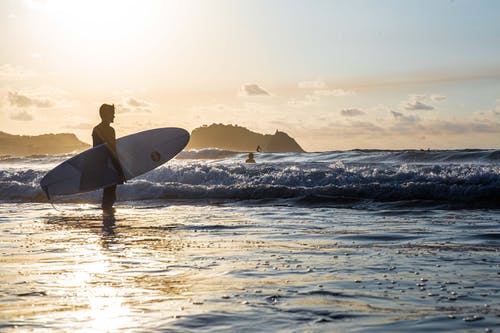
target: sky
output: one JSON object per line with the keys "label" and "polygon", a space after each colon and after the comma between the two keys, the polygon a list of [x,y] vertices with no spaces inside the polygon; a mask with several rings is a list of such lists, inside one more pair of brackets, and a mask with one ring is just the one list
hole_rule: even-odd
{"label": "sky", "polygon": [[179,1],[141,0],[1,0],[0,9],[0,130],[13,134],[74,133],[84,142],[90,143],[92,127],[99,123],[98,107],[104,103],[115,104],[117,112],[114,125],[118,137],[156,127],[181,127],[189,130],[214,123],[236,124],[260,133],[271,134],[278,130],[288,133],[307,151],[358,149],[423,149],[500,148],[500,0],[351,0],[341,1],[247,0],[185,0]]}

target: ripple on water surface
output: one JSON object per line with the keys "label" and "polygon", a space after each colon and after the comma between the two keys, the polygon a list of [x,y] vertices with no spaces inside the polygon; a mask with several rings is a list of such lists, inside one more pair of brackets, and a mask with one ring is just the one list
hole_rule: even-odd
{"label": "ripple on water surface", "polygon": [[1,273],[0,330],[8,332],[45,330],[52,331],[194,331],[333,331],[395,332],[400,331],[465,331],[495,328],[500,314],[499,284],[500,264],[498,257],[500,242],[497,229],[497,212],[477,211],[464,213],[435,211],[399,214],[323,207],[257,206],[246,203],[209,204],[164,202],[119,205],[114,217],[104,217],[94,207],[82,204],[61,204],[62,213],[40,204],[0,204],[2,218],[0,222]]}

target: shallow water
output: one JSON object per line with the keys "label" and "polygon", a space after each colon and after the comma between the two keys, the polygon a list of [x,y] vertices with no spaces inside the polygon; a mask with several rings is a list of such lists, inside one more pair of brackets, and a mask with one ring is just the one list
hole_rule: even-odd
{"label": "shallow water", "polygon": [[393,206],[389,209],[345,208],[319,203],[300,205],[284,200],[206,200],[161,200],[120,202],[114,217],[103,217],[95,204],[57,203],[56,210],[46,203],[0,202],[0,332],[32,331],[111,332],[285,331],[344,332],[498,331],[500,322],[500,251],[499,210],[436,210]]}

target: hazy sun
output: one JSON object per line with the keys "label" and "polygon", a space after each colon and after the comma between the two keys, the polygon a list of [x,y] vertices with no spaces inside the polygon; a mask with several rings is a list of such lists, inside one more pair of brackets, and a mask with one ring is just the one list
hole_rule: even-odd
{"label": "hazy sun", "polygon": [[148,23],[152,21],[155,14],[155,7],[163,5],[156,1],[114,0],[86,0],[78,1],[56,0],[51,0],[46,2],[46,9],[54,22],[66,33],[81,39],[86,39],[93,42],[103,42],[107,43],[125,39],[142,32],[148,28]]}
{"label": "hazy sun", "polygon": [[[193,21],[194,2],[173,0],[169,1],[151,0],[147,1],[129,0],[48,0],[42,1],[31,0],[31,8],[43,12],[45,19],[43,28],[46,32],[42,37],[46,40],[42,49],[36,51],[46,54],[51,54],[58,62],[57,66],[64,71],[73,73],[76,71],[102,73],[109,69],[114,76],[118,72],[132,72],[135,68],[142,71],[153,65],[139,61],[152,54],[157,55],[177,47],[178,41],[184,39],[188,33]],[[171,51],[169,57],[161,62],[175,62],[175,57]]]}

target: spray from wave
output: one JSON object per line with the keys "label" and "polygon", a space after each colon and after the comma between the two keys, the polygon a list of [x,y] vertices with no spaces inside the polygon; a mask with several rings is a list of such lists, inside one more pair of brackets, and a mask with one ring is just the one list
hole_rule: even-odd
{"label": "spray from wave", "polygon": [[[371,201],[376,202],[423,202],[449,205],[460,208],[473,206],[495,208],[500,208],[500,167],[493,161],[498,161],[498,151],[473,150],[467,151],[362,151],[292,154],[258,154],[258,163],[251,165],[243,163],[244,153],[215,150],[184,152],[178,159],[118,187],[118,199],[135,201],[157,199],[185,199],[189,200],[212,199],[235,200],[286,199],[290,202],[327,203]],[[0,201],[41,201],[45,200],[39,185],[40,178],[58,161],[51,157],[36,157],[30,169],[12,166],[17,163],[27,164],[26,158],[19,161],[0,164]],[[61,201],[99,201],[99,191],[57,198]]]}

